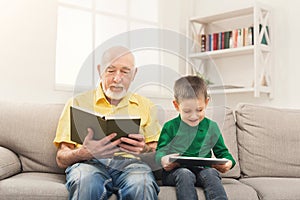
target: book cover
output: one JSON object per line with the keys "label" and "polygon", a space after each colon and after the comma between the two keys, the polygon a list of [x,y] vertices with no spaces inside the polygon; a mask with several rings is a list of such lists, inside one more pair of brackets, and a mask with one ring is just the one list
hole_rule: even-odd
{"label": "book cover", "polygon": [[82,144],[87,134],[87,128],[93,129],[94,133],[94,139],[99,140],[112,133],[117,133],[117,136],[113,140],[119,139],[121,137],[127,137],[128,134],[135,133],[139,133],[140,123],[140,118],[136,116],[104,116],[98,113],[82,108],[75,106],[71,106],[70,109],[71,140],[80,144]]}

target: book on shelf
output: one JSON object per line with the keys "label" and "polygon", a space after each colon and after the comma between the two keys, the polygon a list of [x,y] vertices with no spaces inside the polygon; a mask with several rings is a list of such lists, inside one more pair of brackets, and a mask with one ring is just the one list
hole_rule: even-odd
{"label": "book on shelf", "polygon": [[76,106],[70,106],[70,112],[71,140],[80,144],[82,144],[87,134],[87,129],[90,128],[94,131],[94,139],[99,140],[112,133],[117,133],[117,136],[111,141],[113,141],[122,137],[126,137],[130,134],[135,133],[139,133],[140,123],[140,117],[136,116],[125,115],[105,116],[93,111],[83,108]]}
{"label": "book on shelf", "polygon": [[170,157],[169,158],[169,162],[176,162],[182,165],[199,166],[210,166],[216,164],[224,164],[229,161],[228,159],[224,158],[211,158],[195,157],[177,156],[172,156]]}
{"label": "book on shelf", "polygon": [[206,50],[206,35],[205,34],[201,34],[200,36],[201,44],[200,42],[201,46],[201,52],[205,52]]}
{"label": "book on shelf", "polygon": [[[254,37],[253,26],[249,27],[239,28],[235,29],[221,32],[216,32],[205,34],[200,34],[197,36],[201,48],[200,49],[201,52],[213,51],[226,49],[242,47],[252,45],[254,44]],[[264,35],[262,39],[262,44],[267,44],[267,40],[265,34]],[[268,27],[266,27],[266,31],[268,34]],[[261,25],[260,28],[260,32],[262,28],[262,26]]]}
{"label": "book on shelf", "polygon": [[230,48],[230,43],[231,31],[227,31],[225,32],[224,33],[224,49],[226,49]]}
{"label": "book on shelf", "polygon": [[[269,38],[269,28],[267,25],[265,28],[266,30],[263,34],[263,36],[261,40],[261,44],[263,44],[268,45],[268,43],[266,37],[266,33]],[[259,26],[259,33],[261,33],[262,29],[262,28],[263,27],[261,23]]]}

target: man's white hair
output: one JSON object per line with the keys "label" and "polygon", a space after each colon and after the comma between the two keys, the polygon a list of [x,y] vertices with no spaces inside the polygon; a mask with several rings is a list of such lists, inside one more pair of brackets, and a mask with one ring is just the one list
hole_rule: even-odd
{"label": "man's white hair", "polygon": [[[131,54],[133,58],[133,63],[134,61],[134,57],[130,49],[127,48],[123,46],[115,46],[108,49],[103,53],[100,65],[100,74],[102,74],[108,66],[109,66],[117,59],[125,55],[130,54]],[[133,64],[135,64],[134,62]]]}

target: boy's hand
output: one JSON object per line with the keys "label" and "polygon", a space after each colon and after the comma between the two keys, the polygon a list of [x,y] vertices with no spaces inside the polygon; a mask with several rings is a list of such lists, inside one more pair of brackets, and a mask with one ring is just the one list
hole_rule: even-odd
{"label": "boy's hand", "polygon": [[177,168],[180,164],[175,162],[171,162],[169,161],[169,157],[176,156],[180,155],[178,154],[168,154],[170,155],[163,156],[161,159],[161,163],[164,169],[164,170],[169,171],[175,168],[176,166]]}
{"label": "boy's hand", "polygon": [[222,173],[224,173],[230,170],[232,166],[232,161],[230,160],[224,164],[214,165],[211,166],[216,169]]}

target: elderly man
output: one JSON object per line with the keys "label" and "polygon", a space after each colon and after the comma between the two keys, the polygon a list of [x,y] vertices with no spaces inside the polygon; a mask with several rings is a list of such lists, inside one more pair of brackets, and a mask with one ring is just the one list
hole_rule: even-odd
{"label": "elderly man", "polygon": [[[125,47],[117,46],[109,49],[103,54],[101,65],[97,66],[98,72],[101,79],[99,86],[94,90],[85,92],[74,97],[67,102],[60,118],[54,143],[58,147],[57,156],[57,164],[62,168],[66,168],[66,185],[70,193],[69,199],[78,199],[82,200],[95,199],[107,199],[114,193],[121,199],[136,199],[140,200],[145,199],[157,199],[159,188],[156,183],[150,167],[139,159],[140,153],[155,151],[160,131],[160,127],[156,118],[155,110],[155,106],[151,101],[146,98],[136,94],[129,93],[128,89],[135,76],[137,70],[134,65],[134,55]],[[93,130],[89,128],[87,136],[85,137],[82,145],[78,144],[70,140],[70,106],[74,105],[86,108],[105,115],[116,115],[120,114],[137,115],[141,117],[140,134],[130,134],[126,137],[111,141],[117,134],[113,133],[100,140],[93,140]]]}

